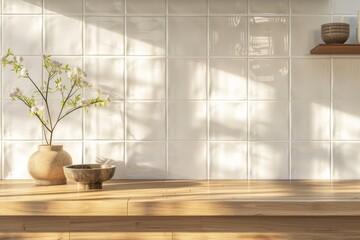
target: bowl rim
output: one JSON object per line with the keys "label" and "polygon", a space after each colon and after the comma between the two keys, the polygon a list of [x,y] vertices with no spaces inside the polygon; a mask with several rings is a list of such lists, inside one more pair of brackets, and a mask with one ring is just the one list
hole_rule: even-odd
{"label": "bowl rim", "polygon": [[[111,169],[116,168],[116,166],[112,164],[98,164],[94,163],[92,164],[74,164],[63,166],[64,169],[69,169],[77,171],[79,170],[83,170],[92,171],[104,169]],[[89,169],[83,168],[72,168],[72,166],[82,166],[85,165],[95,165],[106,166],[108,167],[100,168],[102,167],[98,168],[93,168]]]}
{"label": "bowl rim", "polygon": [[341,22],[332,22],[328,23],[325,23],[320,26],[350,26],[350,24],[349,23]]}

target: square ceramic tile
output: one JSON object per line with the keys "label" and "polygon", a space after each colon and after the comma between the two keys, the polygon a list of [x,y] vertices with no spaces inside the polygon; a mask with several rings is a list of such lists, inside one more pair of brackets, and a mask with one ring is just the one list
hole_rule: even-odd
{"label": "square ceramic tile", "polygon": [[360,179],[360,142],[333,142],[333,172],[332,179]]}
{"label": "square ceramic tile", "polygon": [[360,101],[333,101],[333,139],[338,140],[360,140],[360,109],[359,107]]}
{"label": "square ceramic tile", "polygon": [[360,70],[359,72],[360,64],[360,59],[333,59],[333,96],[335,100],[360,100],[360,96],[359,92],[360,90],[360,83],[359,79],[360,77]]}
{"label": "square ceramic tile", "polygon": [[127,99],[165,99],[165,58],[127,58]]}
{"label": "square ceramic tile", "polygon": [[291,152],[291,179],[330,179],[331,175],[330,170],[331,161],[330,160],[330,143],[326,142],[298,142],[292,143]]}
{"label": "square ceramic tile", "polygon": [[207,179],[207,173],[206,146],[206,142],[168,142],[168,179]]}
{"label": "square ceramic tile", "polygon": [[85,114],[85,139],[95,139],[100,140],[98,139],[115,140],[120,140],[124,139],[124,102],[116,102],[114,101],[109,103],[106,107],[102,108],[93,108],[89,109],[89,112]]}
{"label": "square ceramic tile", "polygon": [[312,14],[316,15],[323,14],[331,14],[332,0],[315,0],[317,1],[311,0],[291,0],[291,10],[292,14]]}
{"label": "square ceramic tile", "polygon": [[[54,132],[53,138],[55,141],[60,140],[81,140],[83,135],[82,132],[83,114],[83,110],[79,109],[68,115],[58,123]],[[61,107],[60,101],[50,101],[49,104],[50,112],[53,123],[54,125],[56,121],[57,121],[59,113],[60,113]],[[64,113],[70,109],[72,108],[65,108]],[[93,110],[95,109],[89,109],[91,110],[89,111]]]}
{"label": "square ceramic tile", "polygon": [[268,140],[272,141],[287,140],[289,139],[289,109],[288,102],[251,102],[249,103],[250,139],[253,140]]}
{"label": "square ceramic tile", "polygon": [[121,15],[125,13],[125,0],[101,0],[103,1],[95,0],[85,0],[85,14],[92,15]]}
{"label": "square ceramic tile", "polygon": [[321,101],[293,101],[291,110],[292,126],[292,140],[330,140],[330,101],[323,100]]}
{"label": "square ceramic tile", "polygon": [[54,0],[44,0],[45,12],[45,13],[56,14],[60,14],[58,15],[65,14],[82,14],[82,0],[60,0],[62,1]]}
{"label": "square ceramic tile", "polygon": [[210,0],[209,3],[209,8],[210,14],[245,14],[249,11],[248,10],[247,0]]}
{"label": "square ceramic tile", "polygon": [[[3,54],[10,48],[14,54],[19,55],[42,55],[42,16],[3,16]],[[24,33],[26,33],[26,37],[24,37]]]}
{"label": "square ceramic tile", "polygon": [[[75,67],[82,69],[83,60],[82,57],[78,56],[73,57],[67,56],[55,56],[57,57],[52,57],[51,59],[59,62],[65,65],[68,64],[71,69]],[[71,83],[69,78],[68,77],[66,72],[61,73],[63,74],[57,75],[56,79],[57,78],[62,78],[62,84],[68,89],[70,89]],[[59,91],[49,95],[48,98],[52,100],[58,100],[58,104],[62,98],[61,91],[60,93]],[[44,80],[48,78],[48,73],[44,68],[43,70],[43,78]],[[50,87],[55,88],[55,84],[52,80],[51,83]]]}
{"label": "square ceramic tile", "polygon": [[165,17],[127,17],[127,55],[165,55],[165,40],[166,36],[165,31]]}
{"label": "square ceramic tile", "polygon": [[126,9],[127,14],[161,14],[165,15],[166,11],[166,1],[164,0],[127,0]]}
{"label": "square ceramic tile", "polygon": [[247,17],[234,16],[232,17],[210,17],[209,21],[210,51],[210,56],[243,56],[247,54]]}
{"label": "square ceramic tile", "polygon": [[166,163],[165,150],[166,146],[165,142],[128,142],[127,145],[126,175],[127,178],[148,179],[166,179]]}
{"label": "square ceramic tile", "polygon": [[[2,99],[11,99],[9,95],[12,89],[18,87],[22,90],[23,94],[29,97],[36,91],[36,89],[29,79],[23,78],[18,78],[18,74],[11,70],[10,64],[2,69],[3,74],[2,81]],[[23,57],[23,66],[28,69],[29,75],[34,81],[38,86],[41,86],[42,78],[42,57]],[[41,96],[35,95],[36,99],[41,99]]]}
{"label": "square ceramic tile", "polygon": [[250,17],[249,20],[249,55],[254,56],[288,56],[289,48],[289,22],[288,17]]}
{"label": "square ceramic tile", "polygon": [[42,8],[43,0],[25,0],[27,1],[21,0],[3,0],[3,12],[6,14],[41,14],[42,12]]}
{"label": "square ceramic tile", "polygon": [[168,102],[168,138],[171,140],[206,140],[206,102]]}
{"label": "square ceramic tile", "polygon": [[[88,76],[87,81],[92,84],[93,87],[97,88],[101,88],[104,93],[105,94],[109,95],[111,99],[115,100],[124,99],[124,73],[125,69],[124,64],[124,59],[117,57],[86,57],[85,60],[85,70]],[[87,96],[89,92],[87,90],[86,94]]]}
{"label": "square ceramic tile", "polygon": [[211,142],[209,151],[210,155],[210,168],[209,179],[247,179],[247,143],[237,142]]}
{"label": "square ceramic tile", "polygon": [[358,44],[357,36],[357,32],[358,22],[357,16],[333,16],[333,22],[342,22],[347,23],[350,25],[349,34],[350,32],[349,38],[346,42],[346,44]]}
{"label": "square ceramic tile", "polygon": [[85,142],[85,152],[84,163],[88,163],[107,164],[114,165],[116,166],[115,173],[113,179],[121,179],[125,178],[125,172],[124,149],[124,142]]}
{"label": "square ceramic tile", "polygon": [[[82,55],[82,18],[73,16],[74,17],[60,16],[45,16],[45,53],[55,55]],[[66,38],[64,38],[64,33],[66,33]]]}
{"label": "square ceramic tile", "polygon": [[168,24],[168,54],[171,56],[206,56],[206,44],[207,38],[206,33],[207,29],[206,24],[206,17],[169,17]]}
{"label": "square ceramic tile", "polygon": [[287,179],[289,176],[289,150],[288,143],[276,142],[278,143],[264,142],[251,142],[249,146],[249,151],[250,157],[249,161],[250,165],[250,179]]}
{"label": "square ceramic tile", "polygon": [[28,172],[27,163],[30,157],[38,149],[38,145],[42,142],[26,142],[20,141],[22,142],[3,142],[3,160],[4,160],[3,164],[4,170],[3,168],[4,173],[3,178],[6,179],[32,179]]}
{"label": "square ceramic tile", "polygon": [[292,84],[291,82],[292,90],[291,88],[292,99],[301,100],[299,99],[306,100],[314,99],[319,100],[326,100],[330,99],[331,72],[330,59],[292,59]]}
{"label": "square ceramic tile", "polygon": [[82,164],[83,162],[83,155],[82,157],[83,151],[83,143],[79,141],[80,142],[74,141],[57,141],[54,143],[61,145],[63,145],[63,149],[71,155],[73,165],[74,164]]}
{"label": "square ceramic tile", "polygon": [[249,62],[249,98],[256,100],[284,100],[288,99],[289,75],[288,59],[251,59]]}
{"label": "square ceramic tile", "polygon": [[[360,9],[360,2],[357,0],[333,0],[333,13],[336,14],[344,14],[357,15],[357,10]],[[329,1],[331,0],[327,0]]]}
{"label": "square ceramic tile", "polygon": [[85,53],[88,55],[124,55],[124,17],[88,17],[85,19],[86,24],[85,27]]}
{"label": "square ceramic tile", "polygon": [[29,108],[23,103],[19,101],[14,102],[12,101],[3,101],[2,106],[3,128],[2,126],[3,134],[3,139],[20,140],[42,140],[42,126],[39,120],[35,117],[29,116]]}
{"label": "square ceramic tile", "polygon": [[210,75],[210,86],[209,93],[210,99],[215,100],[247,100],[247,61],[244,59],[210,59],[209,67],[210,67],[209,73]]}
{"label": "square ceramic tile", "polygon": [[[292,45],[291,52],[291,56],[310,56],[310,50],[319,44],[323,42],[321,38],[321,25],[328,22],[332,22],[330,16],[293,16],[291,20],[291,47]],[[316,2],[315,0],[311,2]]]}
{"label": "square ceramic tile", "polygon": [[206,59],[168,59],[168,94],[169,99],[206,99],[207,70],[206,63],[207,65]]}
{"label": "square ceramic tile", "polygon": [[168,13],[171,14],[206,14],[207,12],[207,1],[205,0],[180,0],[182,1],[176,0],[168,0]]}
{"label": "square ceramic tile", "polygon": [[144,140],[165,140],[166,137],[165,132],[166,123],[165,120],[165,114],[166,106],[164,102],[127,102],[127,139]]}
{"label": "square ceramic tile", "polygon": [[291,0],[253,0],[249,1],[249,9],[250,13],[254,13],[269,14],[269,13],[274,14],[287,14],[289,11],[289,1]]}
{"label": "square ceramic tile", "polygon": [[247,140],[247,102],[210,102],[209,115],[210,120],[209,123],[209,130],[210,140]]}

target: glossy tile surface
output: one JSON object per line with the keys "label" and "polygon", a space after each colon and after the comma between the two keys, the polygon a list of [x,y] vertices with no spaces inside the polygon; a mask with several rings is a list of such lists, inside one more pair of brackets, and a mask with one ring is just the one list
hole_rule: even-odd
{"label": "glossy tile surface", "polygon": [[90,15],[120,15],[125,13],[125,0],[104,0],[100,1],[96,0],[85,0],[85,7],[84,5],[85,14]]}
{"label": "glossy tile surface", "polygon": [[[82,39],[82,28],[83,26],[81,17],[54,16],[46,16],[45,19],[45,52],[49,54],[58,55],[82,55],[82,42],[79,40]],[[63,36],[63,32],[67,32],[67,36],[65,39]],[[60,42],[59,39],[63,39]]]}
{"label": "glossy tile surface", "polygon": [[[42,51],[42,16],[7,16],[3,18],[3,30],[4,34],[3,43],[3,52],[5,52],[10,48],[15,52],[20,55],[41,55]],[[24,38],[24,32],[30,33],[28,34],[30,35]]]}
{"label": "glossy tile surface", "polygon": [[209,0],[209,8],[210,14],[246,14],[248,11],[248,7],[247,0],[229,0],[225,1],[221,0]]}
{"label": "glossy tile surface", "polygon": [[206,0],[184,0],[180,1],[176,0],[168,0],[168,10],[169,14],[206,14],[207,2]]}
{"label": "glossy tile surface", "polygon": [[288,148],[288,143],[276,142],[278,143],[252,142],[251,141],[249,151],[250,175],[250,179],[285,179],[289,177],[288,160],[289,149]]}
{"label": "glossy tile surface", "polygon": [[249,63],[249,98],[255,100],[284,100],[288,99],[289,95],[288,91],[289,85],[289,68],[287,59],[251,59]]}
{"label": "glossy tile surface", "polygon": [[211,59],[209,63],[210,84],[209,95],[210,99],[215,100],[247,100],[247,61],[243,59]]}
{"label": "glossy tile surface", "polygon": [[204,44],[206,41],[206,17],[169,17],[168,22],[169,31],[168,32],[168,54],[171,56],[206,56],[206,45]]}
{"label": "glossy tile surface", "polygon": [[[292,0],[291,3],[292,10],[292,14],[313,14],[320,15],[331,14],[332,0],[315,0],[317,1],[309,0]],[[336,1],[337,0],[333,1],[335,3]]]}
{"label": "glossy tile surface", "polygon": [[249,1],[249,9],[250,13],[258,13],[265,14],[263,13],[280,14],[287,14],[289,11],[289,1],[291,0],[253,0]]}
{"label": "glossy tile surface", "polygon": [[165,41],[166,37],[165,28],[165,17],[127,17],[127,55],[165,55]]}
{"label": "glossy tile surface", "polygon": [[29,0],[25,1],[21,0],[3,0],[3,13],[18,14],[41,14],[42,12],[42,1],[44,0]]}
{"label": "glossy tile surface", "polygon": [[211,142],[210,145],[210,174],[209,179],[247,179],[247,143],[241,142]]}
{"label": "glossy tile surface", "polygon": [[206,102],[168,102],[168,140],[206,140]]}
{"label": "glossy tile surface", "polygon": [[330,116],[330,101],[321,100],[321,101],[293,101],[291,110],[292,128],[292,140],[330,140],[330,123],[331,125]]}
{"label": "glossy tile surface", "polygon": [[289,49],[289,40],[288,27],[289,21],[288,17],[249,17],[249,55],[254,56],[287,56]]}
{"label": "glossy tile surface", "polygon": [[206,162],[206,142],[169,142],[168,145],[169,156],[168,157],[168,179],[207,179]]}
{"label": "glossy tile surface", "polygon": [[209,116],[210,120],[209,125],[209,132],[210,140],[247,140],[247,104],[244,102],[211,102],[209,108]]}
{"label": "glossy tile surface", "polygon": [[210,34],[209,32],[210,44],[210,56],[242,56],[247,54],[247,17],[236,17],[210,17],[209,22]]}
{"label": "glossy tile surface", "polygon": [[335,59],[333,65],[333,73],[334,95],[334,100],[360,100],[359,92],[360,88],[360,82],[359,80],[360,74],[359,70],[360,66],[360,60],[356,59]]}
{"label": "glossy tile surface", "polygon": [[165,140],[166,136],[165,131],[165,113],[166,107],[164,102],[127,102],[127,139],[138,140]]}
{"label": "glossy tile surface", "polygon": [[141,178],[148,179],[163,179],[166,177],[165,164],[165,142],[132,142],[127,144],[127,150],[126,173],[126,177],[130,178],[134,178],[141,179]]}
{"label": "glossy tile surface", "polygon": [[250,140],[288,140],[289,134],[289,121],[288,117],[289,113],[288,102],[250,102],[249,105],[250,136]]}
{"label": "glossy tile surface", "polygon": [[330,64],[331,64],[329,59],[292,59],[292,76],[291,89],[292,99],[297,100],[329,100],[331,92],[330,90],[331,82],[331,75]]}
{"label": "glossy tile surface", "polygon": [[331,174],[330,169],[331,162],[330,161],[330,142],[314,142],[310,143],[298,142],[292,144],[291,151],[291,173],[292,179],[329,179]]}
{"label": "glossy tile surface", "polygon": [[166,11],[166,1],[164,0],[128,0],[127,3],[126,8],[126,13],[129,14],[162,14],[164,15]]}
{"label": "glossy tile surface", "polygon": [[138,58],[128,58],[127,61],[127,80],[126,78],[127,86],[127,99],[165,99],[165,58]]}
{"label": "glossy tile surface", "polygon": [[207,72],[206,59],[169,59],[168,64],[168,98],[171,99],[183,100],[186,99],[206,99],[206,90],[203,85],[206,85],[207,77]]}
{"label": "glossy tile surface", "polygon": [[124,17],[87,17],[85,20],[86,23],[85,28],[85,55],[124,55]]}
{"label": "glossy tile surface", "polygon": [[115,165],[116,169],[113,179],[121,179],[125,177],[125,172],[124,149],[124,142],[85,142],[85,150],[84,163],[89,163],[106,164]]}

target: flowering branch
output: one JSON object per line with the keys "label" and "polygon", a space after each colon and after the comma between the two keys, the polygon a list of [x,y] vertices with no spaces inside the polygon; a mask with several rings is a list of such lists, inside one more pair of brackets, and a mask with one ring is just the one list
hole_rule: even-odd
{"label": "flowering branch", "polygon": [[[14,55],[9,48],[6,54],[1,61],[3,66],[11,65],[11,71],[15,72],[18,76],[18,78],[24,78],[29,80],[36,89],[30,96],[26,96],[21,89],[17,87],[12,89],[9,96],[13,100],[19,100],[25,104],[28,107],[30,116],[34,116],[39,120],[42,125],[45,139],[47,145],[51,145],[53,140],[53,134],[60,121],[73,112],[80,109],[84,109],[87,113],[90,106],[101,107],[106,106],[110,99],[107,95],[103,95],[101,91],[97,89],[97,96],[92,98],[86,99],[82,97],[81,90],[85,88],[90,88],[91,84],[84,80],[87,76],[84,71],[76,67],[71,69],[68,64],[65,65],[59,62],[52,60],[50,55],[43,55],[43,66],[46,70],[48,74],[47,80],[43,81],[42,85],[40,88],[30,76],[28,71],[23,65],[23,57],[15,56]],[[60,92],[61,98],[60,104],[61,106],[60,111],[54,115],[58,117],[54,120],[48,103],[49,94]],[[38,105],[35,99],[35,95],[40,95],[44,105]],[[65,72],[67,76],[67,82],[64,82],[61,76]],[[47,138],[46,131],[50,134],[49,139]],[[44,112],[46,109],[46,115]]]}

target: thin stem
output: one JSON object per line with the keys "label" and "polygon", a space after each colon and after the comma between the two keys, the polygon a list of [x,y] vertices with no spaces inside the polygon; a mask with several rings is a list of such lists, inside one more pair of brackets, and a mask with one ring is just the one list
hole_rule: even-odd
{"label": "thin stem", "polygon": [[[44,100],[45,102],[45,104],[47,111],[48,114],[50,125],[51,130],[53,127],[52,128],[52,123],[50,111],[47,100],[47,98],[45,98],[45,97],[38,87],[29,75],[26,75],[27,77],[32,83],[39,92]],[[49,131],[51,132],[50,129]]]}

